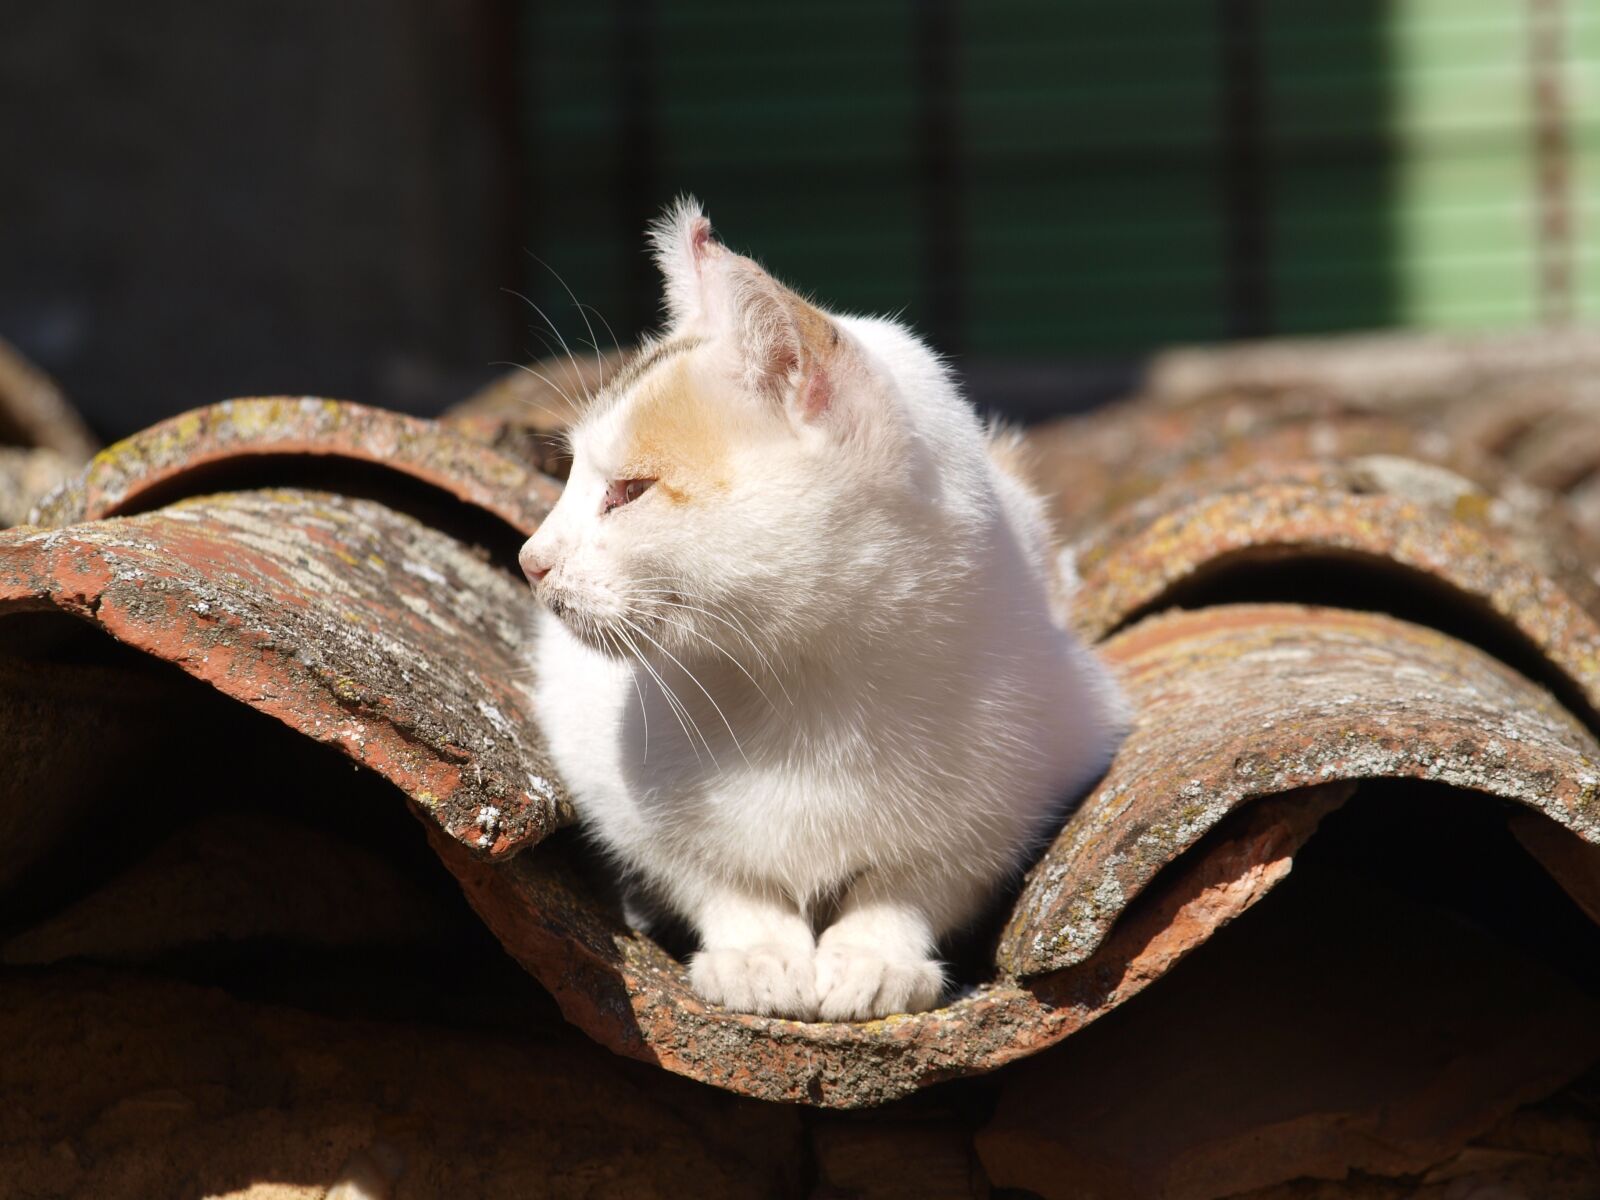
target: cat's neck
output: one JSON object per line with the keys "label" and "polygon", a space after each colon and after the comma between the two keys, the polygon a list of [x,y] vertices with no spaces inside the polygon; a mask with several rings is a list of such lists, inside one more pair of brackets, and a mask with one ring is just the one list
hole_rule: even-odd
{"label": "cat's neck", "polygon": [[1050,624],[1043,599],[1031,605],[1024,602],[1025,585],[1012,578],[1008,586],[988,587],[967,577],[922,588],[919,604],[856,612],[830,626],[827,635],[782,648],[730,633],[715,646],[700,646],[695,653],[651,653],[647,660],[628,663],[637,687],[673,707],[681,707],[700,729],[777,742],[860,730],[868,713],[876,725],[892,724],[895,717],[926,723],[947,707],[952,693],[992,668],[994,656],[1014,648],[1019,639],[1047,637]]}

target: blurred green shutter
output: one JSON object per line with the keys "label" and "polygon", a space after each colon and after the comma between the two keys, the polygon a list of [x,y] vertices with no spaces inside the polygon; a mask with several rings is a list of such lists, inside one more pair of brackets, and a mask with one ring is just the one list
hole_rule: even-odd
{"label": "blurred green shutter", "polygon": [[[532,246],[611,320],[635,326],[651,316],[639,222],[680,189],[698,193],[729,240],[838,309],[898,311],[926,324],[929,250],[948,237],[962,297],[958,345],[967,356],[1119,356],[1171,341],[1221,338],[1233,330],[1240,270],[1260,269],[1267,332],[1298,333],[1396,324],[1447,327],[1525,324],[1559,314],[1540,263],[1565,253],[1571,260],[1570,314],[1600,318],[1600,1],[1544,0],[1558,19],[1556,78],[1569,163],[1564,198],[1540,174],[1530,19],[1542,0],[1270,0],[1207,4],[1186,0],[974,0],[954,6],[954,229],[929,229],[928,175],[921,160],[915,1],[767,5],[715,0],[529,5],[525,24]],[[1251,128],[1233,128],[1222,19],[1248,17],[1257,63]],[[1259,191],[1261,262],[1240,263],[1227,155],[1246,138],[1256,157],[1242,186]],[[531,267],[532,288],[547,308],[567,304],[561,289]],[[1566,244],[1551,246],[1550,206],[1566,205]]]}
{"label": "blurred green shutter", "polygon": [[[918,300],[921,241],[912,157],[913,101],[909,44],[910,3],[755,5],[723,0],[696,3],[540,5],[528,23],[534,157],[531,166],[539,252],[608,317],[639,315],[639,304],[627,291],[644,251],[639,219],[684,190],[697,194],[730,244],[759,258],[777,273],[844,310],[891,311]],[[621,95],[627,70],[648,72],[651,187],[648,196],[616,194],[632,153]],[[654,35],[648,63],[625,62],[617,27],[636,12]],[[562,294],[539,282],[545,297]]]}

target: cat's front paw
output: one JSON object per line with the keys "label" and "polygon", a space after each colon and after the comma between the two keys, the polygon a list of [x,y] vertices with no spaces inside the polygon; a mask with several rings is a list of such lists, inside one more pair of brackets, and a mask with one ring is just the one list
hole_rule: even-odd
{"label": "cat's front paw", "polygon": [[897,1013],[919,1012],[935,1006],[946,984],[940,963],[924,959],[890,960],[871,947],[836,944],[819,948],[816,957],[816,992],[819,1018],[828,1021],[869,1020]]}
{"label": "cat's front paw", "polygon": [[690,962],[690,982],[695,991],[705,999],[735,1011],[803,1020],[815,1020],[817,1005],[815,969],[811,949],[766,942],[752,947],[705,949],[696,954]]}

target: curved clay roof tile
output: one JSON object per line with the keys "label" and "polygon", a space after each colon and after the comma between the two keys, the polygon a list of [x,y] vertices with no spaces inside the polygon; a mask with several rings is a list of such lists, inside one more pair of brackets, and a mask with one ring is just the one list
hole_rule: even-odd
{"label": "curved clay roof tile", "polygon": [[[559,485],[520,462],[436,423],[354,403],[311,397],[269,397],[225,401],[163,421],[98,453],[77,480],[42,502],[32,521],[50,527],[142,511],[184,496],[236,485],[244,478],[251,483],[296,484],[308,465],[332,465],[325,477],[337,488],[340,470],[350,471],[349,464],[368,464],[396,477],[430,486],[492,515],[526,538],[537,526],[559,495]],[[251,467],[267,463],[266,473],[250,474]]]}
{"label": "curved clay roof tile", "polygon": [[54,381],[27,360],[7,342],[0,340],[0,444],[52,450],[74,464],[81,462],[94,452],[97,442],[85,423]]}
{"label": "curved clay roof tile", "polygon": [[329,743],[396,784],[438,827],[479,854],[503,857],[537,841],[570,819],[570,808],[527,712],[520,680],[527,587],[450,536],[373,501],[298,490],[227,493],[185,500],[157,511],[44,531],[29,526],[0,533],[0,616],[50,607],[91,622],[116,640],[167,661],[318,741]]}
{"label": "curved clay roof tile", "polygon": [[[991,1069],[1055,1043],[1138,992],[1281,880],[1320,818],[1366,779],[1424,779],[1520,805],[1538,830],[1523,839],[1569,889],[1600,842],[1600,751],[1589,729],[1529,677],[1546,678],[1586,717],[1600,704],[1600,636],[1581,571],[1557,581],[1561,548],[1545,529],[1499,528],[1472,491],[1387,461],[1293,461],[1232,483],[1199,468],[1121,506],[1081,544],[1077,623],[1097,637],[1143,715],[1104,781],[1080,806],[1023,885],[995,954],[995,977],[937,1011],[859,1024],[806,1024],[726,1012],[699,1001],[674,958],[630,929],[559,844],[537,844],[572,818],[520,687],[528,600],[524,585],[442,525],[339,486],[363,462],[386,479],[420,481],[524,533],[546,512],[556,486],[521,464],[427,422],[316,400],[238,401],[167,422],[104,454],[40,516],[62,527],[0,533],[0,614],[62,611],[341,751],[396,784],[423,814],[435,848],[504,947],[551,991],[570,1019],[616,1051],[749,1096],[843,1107],[880,1103],[940,1080]],[[1277,604],[1224,604],[1140,618],[1181,596],[1180,585],[1238,561],[1310,554],[1434,581],[1440,610],[1476,606],[1512,632],[1525,674],[1446,633],[1371,612]],[[306,461],[333,465],[319,491],[305,487]]]}
{"label": "curved clay roof tile", "polygon": [[[935,1012],[851,1025],[808,1024],[723,1012],[694,997],[681,966],[599,903],[558,855],[533,853],[501,866],[476,865],[448,844],[439,847],[478,910],[508,950],[556,996],[568,1018],[616,1051],[755,1097],[849,1107],[883,1102],[938,1080],[987,1070],[1055,1043],[1136,993],[1281,879],[1320,815],[1350,794],[1344,785],[1380,778],[1427,779],[1521,804],[1569,838],[1600,844],[1600,744],[1548,695],[1492,658],[1447,636],[1376,614],[1280,605],[1243,605],[1157,617],[1113,638],[1104,648],[1144,715],[1101,786],[1081,805],[1023,887],[999,947],[997,980]],[[1209,832],[1232,829],[1198,858],[1189,857]],[[1239,808],[1245,824],[1222,825]]]}

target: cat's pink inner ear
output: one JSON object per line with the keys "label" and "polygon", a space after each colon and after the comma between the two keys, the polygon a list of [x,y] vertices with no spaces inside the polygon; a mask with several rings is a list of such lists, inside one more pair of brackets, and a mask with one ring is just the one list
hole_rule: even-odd
{"label": "cat's pink inner ear", "polygon": [[835,399],[835,384],[833,369],[838,363],[841,344],[839,330],[828,317],[799,297],[787,292],[790,302],[790,314],[793,322],[795,363],[801,374],[794,401],[797,414],[802,420],[814,421],[829,412]]}
{"label": "cat's pink inner ear", "polygon": [[[706,310],[714,319],[725,314],[732,318],[731,328],[749,386],[785,407],[795,420],[814,422],[832,410],[836,393],[833,369],[837,365],[841,342],[839,332],[827,316],[766,273],[756,262],[730,255],[725,269],[706,270]],[[711,254],[722,249],[712,241]]]}
{"label": "cat's pink inner ear", "polygon": [[692,220],[688,232],[689,249],[693,260],[697,267],[705,258],[712,243],[711,226],[708,218],[701,216]]}
{"label": "cat's pink inner ear", "polygon": [[826,370],[818,363],[809,373],[802,387],[798,400],[799,411],[803,419],[814,420],[826,413],[832,401],[832,383]]}

